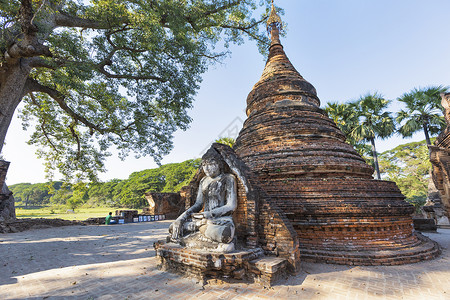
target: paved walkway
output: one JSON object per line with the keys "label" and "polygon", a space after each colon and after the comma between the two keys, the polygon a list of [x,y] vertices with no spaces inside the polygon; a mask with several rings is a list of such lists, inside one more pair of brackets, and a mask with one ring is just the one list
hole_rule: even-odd
{"label": "paved walkway", "polygon": [[296,277],[292,277],[285,282],[267,289],[254,284],[230,284],[201,286],[195,281],[157,270],[157,261],[152,245],[155,240],[165,238],[170,221],[151,222],[111,226],[75,226],[34,230],[11,234],[0,234],[0,299],[181,299],[267,299],[271,298],[292,299],[450,299],[450,229],[442,229],[435,233],[426,235],[442,244],[444,254],[435,260],[408,265],[389,267],[356,267],[306,263],[302,263],[302,270]]}

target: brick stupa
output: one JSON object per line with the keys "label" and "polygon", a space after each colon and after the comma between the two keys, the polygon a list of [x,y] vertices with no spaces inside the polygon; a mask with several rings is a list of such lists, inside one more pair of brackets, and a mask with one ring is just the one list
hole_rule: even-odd
{"label": "brick stupa", "polygon": [[268,24],[271,35],[271,43],[268,59],[261,78],[254,86],[247,99],[247,118],[234,146],[237,154],[257,177],[262,188],[272,197],[273,201],[285,214],[297,232],[302,260],[346,264],[375,265],[389,265],[415,262],[436,257],[439,253],[439,245],[414,232],[412,218],[413,206],[407,203],[395,183],[372,179],[373,170],[347,142],[344,135],[322,109],[315,88],[300,75],[288,59],[280,42],[279,35],[281,20],[273,8]]}

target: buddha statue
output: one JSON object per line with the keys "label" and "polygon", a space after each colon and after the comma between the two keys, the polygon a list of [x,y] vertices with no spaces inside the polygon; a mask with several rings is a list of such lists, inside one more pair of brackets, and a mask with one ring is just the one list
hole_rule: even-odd
{"label": "buddha statue", "polygon": [[211,147],[202,158],[202,166],[205,176],[200,181],[195,203],[175,220],[169,227],[170,237],[171,241],[178,243],[189,248],[207,249],[212,251],[223,252],[229,252],[234,250],[234,241],[235,226],[233,221],[232,214],[237,205],[236,177],[232,174],[224,173],[224,161],[217,151]]}

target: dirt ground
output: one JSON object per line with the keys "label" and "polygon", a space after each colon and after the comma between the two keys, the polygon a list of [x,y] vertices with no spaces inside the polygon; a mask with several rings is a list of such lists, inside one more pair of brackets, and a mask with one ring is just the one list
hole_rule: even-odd
{"label": "dirt ground", "polygon": [[391,299],[450,299],[450,229],[439,229],[437,233],[427,233],[426,235],[441,244],[443,251],[442,255],[436,259],[403,266],[345,266],[322,264],[302,263],[300,273],[269,288],[246,283],[200,285],[197,281],[159,270],[152,243],[165,238],[171,221],[163,221],[109,226],[99,225],[54,227],[28,230],[16,233],[0,234],[0,299],[213,299]]}
{"label": "dirt ground", "polygon": [[75,221],[71,221],[59,219],[32,218],[25,218],[23,219],[18,219],[14,221],[8,222],[0,222],[0,233],[15,233],[30,230],[46,228],[66,226],[75,225],[84,225],[84,222]]}

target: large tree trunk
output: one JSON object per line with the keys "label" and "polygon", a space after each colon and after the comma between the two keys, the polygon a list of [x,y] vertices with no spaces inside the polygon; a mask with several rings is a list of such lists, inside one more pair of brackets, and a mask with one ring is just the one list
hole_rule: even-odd
{"label": "large tree trunk", "polygon": [[380,172],[379,167],[377,154],[375,144],[375,142],[373,138],[371,138],[372,151],[374,162],[376,173],[377,179],[380,180],[381,180]]}
{"label": "large tree trunk", "polygon": [[[0,70],[0,153],[1,153],[5,140],[8,129],[15,111],[18,105],[27,91],[26,86],[27,79],[31,69],[28,65],[24,64],[27,59],[16,59],[4,64]],[[14,203],[14,198],[12,194],[8,189],[6,185],[2,181],[3,186],[2,195],[8,197],[1,201],[0,210],[0,221],[10,221],[16,219]]]}
{"label": "large tree trunk", "polygon": [[9,126],[11,122],[14,113],[18,105],[26,92],[25,87],[30,70],[28,66],[21,64],[21,60],[18,59],[14,64],[8,64],[4,67],[0,69],[0,141],[0,152],[1,152]]}

